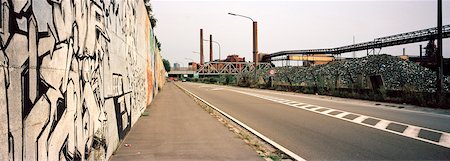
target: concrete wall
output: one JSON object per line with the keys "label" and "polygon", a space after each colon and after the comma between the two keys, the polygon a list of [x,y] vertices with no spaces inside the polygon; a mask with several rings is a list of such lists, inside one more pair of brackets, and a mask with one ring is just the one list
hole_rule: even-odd
{"label": "concrete wall", "polygon": [[155,42],[143,0],[0,0],[0,43],[1,47],[0,60],[0,160],[107,160],[153,98],[159,86],[164,84],[162,64],[159,53],[155,50]]}

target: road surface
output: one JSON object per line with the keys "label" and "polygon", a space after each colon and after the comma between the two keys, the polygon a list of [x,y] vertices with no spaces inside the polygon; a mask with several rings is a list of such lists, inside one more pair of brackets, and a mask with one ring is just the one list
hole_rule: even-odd
{"label": "road surface", "polygon": [[450,160],[450,116],[446,115],[391,108],[379,107],[372,104],[352,100],[340,101],[325,99],[315,96],[265,90],[182,82],[177,84],[179,85],[252,128],[306,160]]}

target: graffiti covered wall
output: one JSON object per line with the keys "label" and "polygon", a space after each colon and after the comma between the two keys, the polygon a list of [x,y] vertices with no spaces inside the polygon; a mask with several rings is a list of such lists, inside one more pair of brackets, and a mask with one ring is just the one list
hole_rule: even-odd
{"label": "graffiti covered wall", "polygon": [[107,160],[120,142],[155,95],[155,85],[162,86],[164,79],[158,77],[163,70],[154,69],[161,65],[159,53],[155,51],[154,39],[143,0],[0,0],[0,53],[0,160]]}

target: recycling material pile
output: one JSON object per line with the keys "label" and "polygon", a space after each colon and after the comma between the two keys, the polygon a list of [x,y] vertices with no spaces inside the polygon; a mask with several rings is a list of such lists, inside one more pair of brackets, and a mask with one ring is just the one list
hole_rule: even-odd
{"label": "recycling material pile", "polygon": [[[397,57],[383,54],[384,55],[372,55],[361,58],[349,60],[332,62],[328,64],[308,67],[276,67],[277,72],[274,78],[275,82],[285,83],[293,85],[310,86],[324,87],[333,88],[337,86],[340,88],[369,88],[369,76],[381,76],[384,86],[389,90],[409,90],[421,92],[435,92],[436,88],[435,82],[436,78],[435,72],[412,62],[405,61]],[[444,90],[449,92],[450,77],[447,75],[444,79]],[[267,75],[263,76],[267,78]]]}

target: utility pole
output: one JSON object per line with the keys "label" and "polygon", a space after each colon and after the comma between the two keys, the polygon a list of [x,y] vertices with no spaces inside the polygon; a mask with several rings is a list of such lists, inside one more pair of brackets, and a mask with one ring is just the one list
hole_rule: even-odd
{"label": "utility pole", "polygon": [[438,19],[438,24],[437,30],[438,28],[437,43],[437,47],[438,45],[437,52],[437,69],[438,67],[437,74],[437,91],[439,94],[443,93],[443,63],[442,44],[442,0],[438,0],[438,11],[437,15]]}

